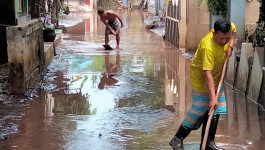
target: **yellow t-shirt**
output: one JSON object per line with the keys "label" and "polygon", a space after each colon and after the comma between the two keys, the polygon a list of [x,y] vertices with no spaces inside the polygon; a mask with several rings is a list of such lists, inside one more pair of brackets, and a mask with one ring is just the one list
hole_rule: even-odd
{"label": "yellow t-shirt", "polygon": [[[226,56],[225,52],[228,48],[230,44],[230,40],[225,46],[221,46],[216,43],[213,38],[213,33],[214,29],[212,29],[202,40],[192,60],[190,70],[190,77],[192,86],[192,90],[193,89],[200,92],[208,92],[208,88],[207,87],[205,74],[204,70],[212,70],[212,73],[214,80],[215,89],[217,90],[218,84],[220,80],[223,65],[226,58]],[[231,22],[231,34],[235,32],[236,32],[236,27],[233,22],[232,24]]]}

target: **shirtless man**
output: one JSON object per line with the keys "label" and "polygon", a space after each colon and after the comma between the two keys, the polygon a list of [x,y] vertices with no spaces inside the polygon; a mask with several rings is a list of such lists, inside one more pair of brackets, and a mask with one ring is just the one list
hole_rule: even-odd
{"label": "shirtless man", "polygon": [[124,26],[122,21],[118,14],[110,10],[106,11],[103,10],[105,9],[100,9],[99,8],[98,13],[102,22],[106,25],[105,36],[105,43],[104,47],[107,49],[111,48],[108,43],[109,43],[109,34],[114,34],[112,35],[116,36],[116,40],[117,44],[116,48],[119,49],[120,37],[120,28],[122,28]]}

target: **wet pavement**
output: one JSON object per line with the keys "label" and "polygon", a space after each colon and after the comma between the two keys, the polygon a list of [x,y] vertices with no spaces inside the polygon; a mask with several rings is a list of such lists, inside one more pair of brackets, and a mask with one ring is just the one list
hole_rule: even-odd
{"label": "wet pavement", "polygon": [[[191,90],[189,78],[189,69],[190,61],[181,55],[180,51],[166,42],[160,37],[146,29],[143,20],[148,16],[140,11],[117,10],[126,26],[121,30],[121,50],[104,51],[102,46],[104,42],[104,27],[95,14],[82,15],[81,22],[74,26],[68,28],[66,33],[62,37],[62,44],[56,48],[56,55],[43,79],[39,85],[37,91],[33,90],[29,100],[22,97],[11,97],[1,105],[1,115],[9,119],[2,117],[1,126],[1,134],[15,133],[8,136],[8,140],[0,141],[0,149],[7,150],[15,149],[24,150],[55,150],[59,149],[76,150],[106,150],[137,149],[141,150],[148,149],[166,150],[171,149],[168,143],[175,133],[191,103]],[[229,114],[221,118],[216,137],[217,145],[232,150],[250,149],[257,150],[263,149],[265,141],[263,136],[265,135],[264,108],[250,100],[227,84],[225,88],[228,100]],[[199,149],[200,139],[200,129],[191,133],[184,141],[184,148],[190,150]],[[115,37],[111,36],[111,46],[116,47]]]}

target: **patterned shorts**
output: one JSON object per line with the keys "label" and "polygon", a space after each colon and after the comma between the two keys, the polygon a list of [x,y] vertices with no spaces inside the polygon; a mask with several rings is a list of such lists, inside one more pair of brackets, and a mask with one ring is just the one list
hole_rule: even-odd
{"label": "patterned shorts", "polygon": [[[188,128],[192,130],[198,129],[201,125],[206,114],[207,115],[208,115],[209,109],[209,101],[210,99],[208,93],[199,92],[194,90],[192,90],[192,105],[190,109],[187,113],[186,117],[182,123],[183,126]],[[223,114],[227,114],[226,100],[223,87],[222,87],[220,91],[219,97],[218,100],[218,107],[215,111],[215,114],[213,115]]]}

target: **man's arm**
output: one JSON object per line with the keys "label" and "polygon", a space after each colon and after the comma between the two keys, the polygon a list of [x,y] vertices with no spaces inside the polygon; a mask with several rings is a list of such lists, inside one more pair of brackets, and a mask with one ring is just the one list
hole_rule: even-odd
{"label": "man's arm", "polygon": [[230,44],[226,54],[227,55],[227,59],[229,59],[231,57],[235,42],[236,34],[236,32],[233,32],[232,35]]}
{"label": "man's arm", "polygon": [[117,34],[115,32],[110,25],[106,22],[106,20],[101,19],[101,20],[110,31],[115,35]]}
{"label": "man's arm", "polygon": [[218,102],[216,98],[216,96],[214,84],[214,80],[212,75],[212,71],[210,70],[205,70],[206,82],[208,88],[210,100],[209,104],[210,110],[209,112],[211,112],[212,109],[216,109],[218,106]]}
{"label": "man's arm", "polygon": [[234,49],[235,41],[236,37],[236,33],[234,32],[233,31],[231,39],[230,44],[227,51],[226,52],[226,58],[229,59],[231,57],[233,49]]}

